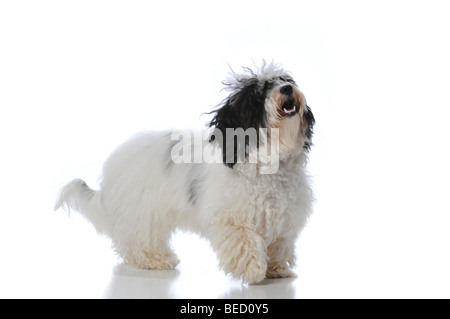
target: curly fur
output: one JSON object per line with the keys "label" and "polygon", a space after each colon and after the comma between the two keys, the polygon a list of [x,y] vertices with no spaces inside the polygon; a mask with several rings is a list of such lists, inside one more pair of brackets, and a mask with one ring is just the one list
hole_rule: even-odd
{"label": "curly fur", "polygon": [[[291,269],[295,264],[295,241],[312,211],[312,193],[306,172],[307,154],[310,148],[314,118],[303,96],[290,75],[277,65],[264,63],[262,67],[255,71],[245,68],[242,74],[233,73],[232,78],[225,82],[231,94],[214,112],[215,116],[209,124],[212,130],[210,141],[205,143],[223,155],[219,163],[175,163],[171,156],[175,142],[171,138],[171,132],[145,132],[134,137],[119,147],[105,163],[99,190],[92,190],[80,179],[72,181],[61,190],[54,209],[62,208],[77,210],[91,222],[98,232],[111,238],[115,251],[128,263],[136,267],[148,269],[172,269],[180,262],[170,246],[171,233],[177,229],[195,232],[208,239],[218,258],[219,266],[227,273],[245,282],[253,283],[268,278],[293,276]],[[225,128],[277,128],[279,133],[279,164],[275,174],[261,174],[258,168],[261,164],[248,162],[248,154],[259,150],[264,143],[274,143],[274,136],[260,138],[253,144],[246,140],[243,145],[236,145],[230,162],[226,163],[227,143],[218,143],[214,139],[214,132],[225,133]],[[240,147],[246,147],[246,160],[239,162],[235,151]],[[192,149],[202,151],[205,145],[194,145]],[[293,91],[289,95],[283,91]]]}

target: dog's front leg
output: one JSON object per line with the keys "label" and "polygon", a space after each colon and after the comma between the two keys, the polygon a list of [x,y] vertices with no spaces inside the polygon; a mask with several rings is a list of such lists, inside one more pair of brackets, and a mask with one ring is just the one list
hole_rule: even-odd
{"label": "dog's front leg", "polygon": [[264,279],[267,271],[267,263],[266,246],[264,240],[255,231],[254,224],[235,216],[229,216],[226,218],[220,217],[215,219],[212,223],[210,238],[212,246],[216,253],[219,261],[219,265],[227,274],[231,274],[235,278],[247,283],[253,283],[258,282]]}
{"label": "dog's front leg", "polygon": [[295,265],[295,238],[289,238],[281,237],[274,242],[268,246],[268,253],[269,259],[267,271],[266,276],[268,278],[287,278],[296,277],[295,273],[291,270]]}

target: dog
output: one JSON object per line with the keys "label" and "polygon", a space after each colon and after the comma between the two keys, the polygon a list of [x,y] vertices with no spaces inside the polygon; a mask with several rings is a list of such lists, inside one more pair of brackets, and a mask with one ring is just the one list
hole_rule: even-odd
{"label": "dog", "polygon": [[195,132],[166,131],[140,133],[116,149],[104,164],[99,190],[92,190],[82,179],[75,179],[61,189],[55,207],[78,211],[94,226],[97,232],[110,238],[114,249],[128,265],[143,269],[164,270],[174,269],[179,261],[170,244],[172,233],[177,229],[198,234],[208,240],[218,259],[219,267],[227,274],[246,283],[255,283],[267,278],[295,277],[295,242],[312,213],[313,194],[309,175],[306,168],[311,147],[315,118],[304,97],[290,73],[277,64],[264,62],[261,67],[250,68],[244,67],[242,73],[231,72],[229,78],[222,83],[231,94],[210,113],[214,115],[199,143],[193,143]]}

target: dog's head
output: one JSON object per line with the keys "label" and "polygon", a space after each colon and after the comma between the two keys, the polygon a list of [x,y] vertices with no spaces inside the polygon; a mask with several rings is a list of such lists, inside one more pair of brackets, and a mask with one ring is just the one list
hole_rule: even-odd
{"label": "dog's head", "polygon": [[[278,129],[280,159],[299,152],[306,152],[310,150],[315,120],[310,108],[307,106],[305,98],[290,74],[274,63],[268,64],[263,62],[263,66],[255,71],[245,67],[243,74],[232,73],[230,78],[223,82],[231,93],[219,106],[219,108],[214,111],[215,115],[208,126],[214,128],[211,135],[210,142],[218,142],[217,136],[221,137],[219,143],[222,148],[224,164],[232,168],[239,160],[243,161],[239,154],[244,154],[245,158],[253,149],[257,149],[264,143],[272,143],[274,138],[271,129]],[[227,133],[239,131],[244,133],[244,138],[233,136]],[[245,132],[255,132],[255,138]],[[262,136],[262,132],[267,132],[267,137]]]}

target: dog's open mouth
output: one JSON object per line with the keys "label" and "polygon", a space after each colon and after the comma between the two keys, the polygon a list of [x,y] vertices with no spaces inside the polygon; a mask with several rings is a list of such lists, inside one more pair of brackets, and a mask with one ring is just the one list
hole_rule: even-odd
{"label": "dog's open mouth", "polygon": [[294,101],[286,101],[282,106],[282,115],[286,117],[290,117],[293,116],[298,113],[299,109],[299,107],[294,104]]}

